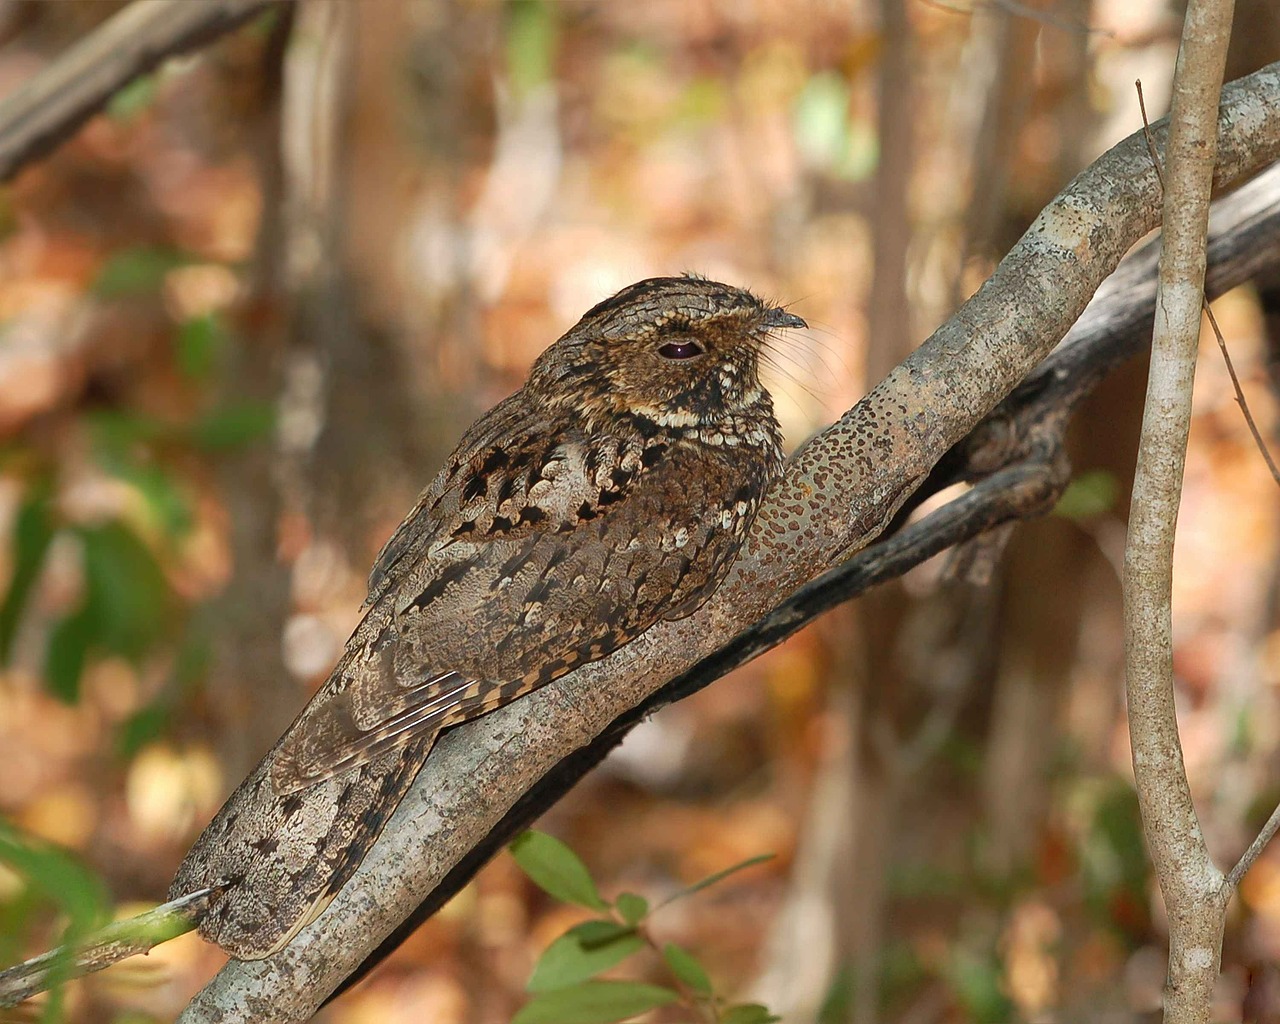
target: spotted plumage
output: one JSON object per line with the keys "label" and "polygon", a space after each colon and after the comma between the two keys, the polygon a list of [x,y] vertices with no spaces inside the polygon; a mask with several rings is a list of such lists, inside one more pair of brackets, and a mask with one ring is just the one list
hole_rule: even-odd
{"label": "spotted plumage", "polygon": [[642,280],[596,306],[535,362],[526,385],[475,423],[381,552],[371,572],[365,615],[329,679],[270,753],[228,801],[185,859],[170,892],[176,896],[208,886],[218,890],[200,930],[235,956],[255,959],[276,950],[325,908],[363,858],[422,765],[439,730],[491,710],[618,648],[661,620],[688,616],[714,592],[747,534],[764,490],[781,467],[780,437],[769,397],[758,381],[757,354],[772,331],[804,322],[742,290],[698,277]]}

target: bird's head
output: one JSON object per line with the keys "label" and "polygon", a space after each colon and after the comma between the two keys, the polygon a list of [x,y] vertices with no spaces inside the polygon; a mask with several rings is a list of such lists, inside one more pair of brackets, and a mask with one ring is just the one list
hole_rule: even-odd
{"label": "bird's head", "polygon": [[738,414],[763,407],[773,416],[758,373],[760,351],[777,329],[807,327],[801,318],[768,303],[744,289],[693,276],[650,278],[629,286],[590,309],[577,324],[539,358],[530,376],[544,394],[556,394],[562,402],[579,402],[587,412],[597,407],[603,416],[629,412],[669,428],[715,426]]}

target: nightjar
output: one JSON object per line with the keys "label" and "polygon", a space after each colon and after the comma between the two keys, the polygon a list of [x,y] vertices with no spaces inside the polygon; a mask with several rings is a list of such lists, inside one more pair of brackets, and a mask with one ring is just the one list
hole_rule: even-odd
{"label": "nightjar", "polygon": [[208,887],[215,892],[199,927],[202,934],[238,958],[261,958],[279,949],[325,908],[362,860],[426,759],[439,730],[492,710],[624,645],[659,621],[692,614],[722,581],[753,522],[761,496],[782,465],[779,427],[758,374],[758,354],[774,329],[805,327],[802,319],[734,287],[691,276],[642,280],[597,305],[537,359],[525,385],[476,422],[382,550],[372,570],[365,612],[333,673],[274,748],[236,790],[189,852],[170,890],[171,899]]}

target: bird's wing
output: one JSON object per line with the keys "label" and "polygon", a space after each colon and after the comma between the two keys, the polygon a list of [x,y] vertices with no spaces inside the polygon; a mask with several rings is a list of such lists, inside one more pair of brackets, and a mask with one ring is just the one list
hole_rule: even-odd
{"label": "bird's wing", "polygon": [[350,643],[343,672],[336,672],[277,748],[272,780],[279,793],[301,789],[400,746],[505,704],[582,664],[603,657],[662,618],[690,612],[714,587],[746,530],[725,529],[727,512],[735,514],[740,496],[691,463],[687,453],[568,431],[539,447],[480,447],[448,465],[386,547],[374,570],[370,612]]}

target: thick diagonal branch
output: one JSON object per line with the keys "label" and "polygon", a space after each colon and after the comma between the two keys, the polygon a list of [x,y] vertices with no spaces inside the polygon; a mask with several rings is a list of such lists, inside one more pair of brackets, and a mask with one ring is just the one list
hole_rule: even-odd
{"label": "thick diagonal branch", "polygon": [[[747,552],[716,596],[690,619],[663,624],[612,656],[569,675],[542,691],[444,737],[375,849],[327,912],[278,955],[264,961],[231,963],[189,1006],[184,1021],[301,1021],[468,858],[546,774],[585,752],[614,722],[769,612],[785,597],[875,538],[941,457],[1001,401],[1060,340],[1131,244],[1155,225],[1159,190],[1140,136],[1123,142],[1075,179],[1042,214],[977,295],[857,406],[798,452],[760,514]],[[1223,93],[1217,182],[1229,185],[1280,156],[1280,64],[1235,83]]]}

